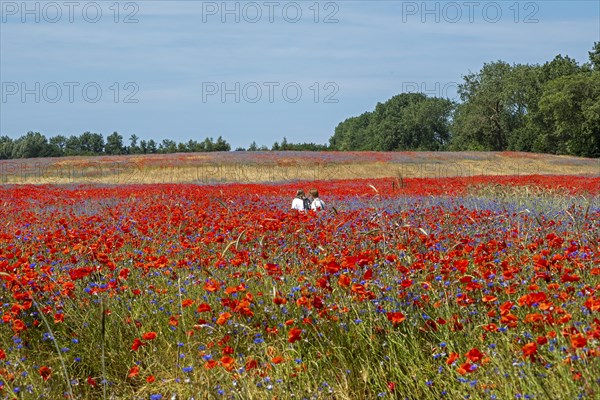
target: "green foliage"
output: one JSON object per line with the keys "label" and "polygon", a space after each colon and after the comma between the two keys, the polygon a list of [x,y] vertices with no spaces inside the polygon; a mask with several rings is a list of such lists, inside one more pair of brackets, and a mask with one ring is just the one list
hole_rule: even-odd
{"label": "green foliage", "polygon": [[201,142],[190,140],[186,143],[178,143],[169,139],[164,139],[159,146],[153,139],[140,141],[138,146],[139,137],[133,133],[129,138],[130,146],[124,146],[123,136],[118,133],[114,132],[106,138],[106,144],[102,134],[85,131],[79,136],[73,135],[69,137],[58,135],[48,139],[39,132],[29,132],[25,135],[15,140],[7,136],[0,136],[0,159],[75,156],[113,155],[134,154],[145,154],[186,152],[231,151],[231,146],[226,140],[219,136],[216,142],[210,137]]}
{"label": "green foliage", "polygon": [[590,55],[590,63],[581,65],[571,57],[559,55],[542,65],[517,64],[511,65],[501,60],[484,64],[480,71],[467,73],[458,88],[461,103],[455,104],[446,99],[428,97],[423,94],[406,93],[395,96],[384,103],[378,103],[374,110],[345,120],[338,125],[329,141],[330,149],[344,151],[355,150],[390,151],[423,150],[490,151],[527,151],[593,157],[599,157],[600,125],[600,96],[597,89],[598,72],[600,68],[600,42],[596,42]]}
{"label": "green foliage", "polygon": [[10,137],[6,136],[0,136],[0,160],[3,159],[9,159],[12,157],[12,153],[13,141]]}
{"label": "green foliage", "polygon": [[444,150],[450,136],[450,120],[454,105],[450,100],[439,98],[430,98],[423,94],[417,93],[404,93],[393,97],[384,103],[378,103],[374,111],[364,113],[357,117],[350,118],[341,123],[336,127],[334,135],[330,139],[330,147],[334,150],[361,150],[384,151],[409,150]]}
{"label": "green foliage", "polygon": [[[280,145],[276,140],[273,145],[271,149],[273,151],[327,151],[329,146],[325,145],[312,143],[292,143],[288,142],[286,137],[284,137]],[[254,151],[258,150],[255,142],[250,146]]]}
{"label": "green foliage", "polygon": [[107,137],[105,148],[105,153],[111,155],[118,155],[125,154],[126,150],[123,144],[123,137],[118,132],[115,132]]}
{"label": "green foliage", "polygon": [[16,140],[12,144],[11,158],[15,159],[18,158],[24,158],[45,157],[52,156],[51,149],[45,136],[38,132],[30,132]]}
{"label": "green foliage", "polygon": [[589,157],[600,157],[600,71],[587,74],[576,74],[555,79],[546,84],[543,95],[540,100],[537,116],[540,124],[545,128],[540,135],[539,139],[543,147],[553,153],[584,156]]}
{"label": "green foliage", "polygon": [[595,42],[592,51],[589,52],[589,58],[593,68],[596,71],[600,71],[600,42]]}

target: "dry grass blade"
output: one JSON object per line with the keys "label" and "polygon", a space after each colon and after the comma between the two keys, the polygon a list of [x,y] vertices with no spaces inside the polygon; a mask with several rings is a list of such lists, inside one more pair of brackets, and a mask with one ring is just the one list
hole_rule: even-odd
{"label": "dry grass blade", "polygon": [[237,239],[230,242],[227,245],[221,254],[221,257],[225,257],[224,256],[231,246],[235,244],[235,248],[237,252],[239,246],[239,242],[241,238],[245,232],[245,230],[244,230],[238,235]]}
{"label": "dry grass blade", "polygon": [[218,199],[215,199],[220,205],[228,211],[229,214],[229,208],[226,203],[222,201],[223,200],[216,198]]}
{"label": "dry grass blade", "polygon": [[359,232],[360,234],[365,235],[373,234],[381,231],[381,229],[377,228],[367,231],[361,232]]}

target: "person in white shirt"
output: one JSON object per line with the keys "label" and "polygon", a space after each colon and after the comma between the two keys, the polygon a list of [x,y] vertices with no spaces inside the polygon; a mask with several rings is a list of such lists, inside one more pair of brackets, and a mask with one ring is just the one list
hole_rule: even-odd
{"label": "person in white shirt", "polygon": [[310,208],[315,211],[325,209],[325,205],[323,201],[319,198],[319,195],[317,189],[312,189],[311,188],[310,193],[313,199]]}
{"label": "person in white shirt", "polygon": [[303,190],[299,189],[297,192],[296,196],[293,200],[291,208],[295,210],[304,211],[305,209],[304,204],[305,194]]}

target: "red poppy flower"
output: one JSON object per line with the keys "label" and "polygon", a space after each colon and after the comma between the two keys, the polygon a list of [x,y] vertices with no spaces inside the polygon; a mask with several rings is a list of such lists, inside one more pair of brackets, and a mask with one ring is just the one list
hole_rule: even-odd
{"label": "red poppy flower", "polygon": [[143,340],[154,340],[157,336],[156,332],[151,331],[143,334],[142,337]]}
{"label": "red poppy flower", "polygon": [[404,321],[405,321],[406,318],[405,315],[400,312],[388,312],[387,315],[387,319],[392,322],[393,325],[395,325],[399,324]]}
{"label": "red poppy flower", "polygon": [[447,365],[451,365],[459,358],[459,354],[455,352],[451,352],[446,362]]}
{"label": "red poppy flower", "polygon": [[194,300],[190,299],[184,299],[181,304],[183,308],[185,308],[191,306],[194,302]]}
{"label": "red poppy flower", "polygon": [[44,381],[47,381],[50,377],[52,372],[51,368],[50,368],[46,366],[43,366],[39,368],[39,371],[40,375]]}
{"label": "red poppy flower", "polygon": [[582,348],[586,346],[587,344],[587,340],[582,334],[578,333],[579,334],[571,335],[570,339],[572,347],[577,348]]}
{"label": "red poppy flower", "polygon": [[481,351],[476,348],[473,348],[470,350],[465,355],[470,361],[475,363],[482,359],[484,355],[484,354],[480,352]]}
{"label": "red poppy flower", "polygon": [[144,346],[147,344],[143,342],[138,338],[135,338],[133,343],[131,347],[131,349],[134,351],[136,351],[140,348],[138,347]]}
{"label": "red poppy flower", "polygon": [[289,343],[293,343],[301,339],[301,337],[302,329],[300,329],[295,327],[291,329],[288,334],[288,341]]}
{"label": "red poppy flower", "polygon": [[130,369],[128,374],[128,378],[132,378],[138,375],[139,373],[139,367],[137,366],[135,366]]}
{"label": "red poppy flower", "polygon": [[279,364],[284,362],[285,360],[284,358],[280,356],[277,356],[271,359],[271,361],[275,364]]}
{"label": "red poppy flower", "polygon": [[220,314],[216,322],[218,325],[222,325],[226,324],[228,320],[232,317],[232,314],[228,312],[224,312]]}
{"label": "red poppy flower", "polygon": [[537,345],[535,342],[531,342],[526,344],[522,347],[523,356],[531,356],[537,353]]}
{"label": "red poppy flower", "polygon": [[235,363],[235,359],[228,355],[224,355],[220,360],[221,364],[226,370],[230,370],[233,369]]}

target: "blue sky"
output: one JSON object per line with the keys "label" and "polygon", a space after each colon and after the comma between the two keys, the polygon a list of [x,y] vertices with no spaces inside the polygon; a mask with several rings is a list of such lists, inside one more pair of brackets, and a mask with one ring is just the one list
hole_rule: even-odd
{"label": "blue sky", "polygon": [[0,134],[16,138],[31,130],[50,136],[80,134],[86,130],[107,135],[118,130],[127,140],[132,133],[145,140],[169,138],[178,141],[223,136],[233,147],[246,146],[253,142],[270,145],[286,136],[288,141],[326,143],[340,121],[363,112],[401,92],[422,91],[430,95],[456,98],[456,86],[468,71],[478,71],[484,63],[502,59],[510,63],[543,63],[562,53],[585,63],[594,41],[600,41],[600,2],[596,1],[328,1],[122,1],[30,1],[26,2],[0,0],[0,80],[3,88],[0,103]]}

